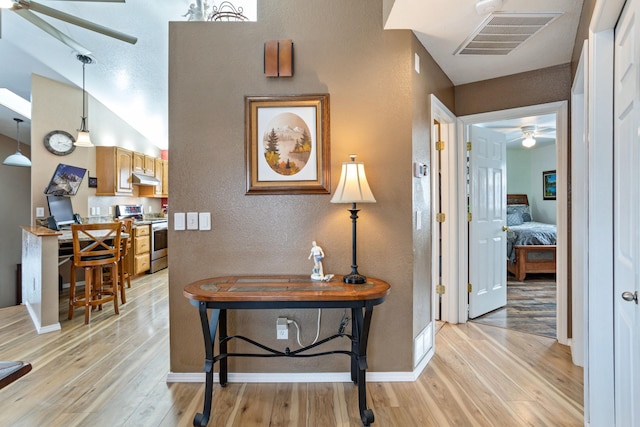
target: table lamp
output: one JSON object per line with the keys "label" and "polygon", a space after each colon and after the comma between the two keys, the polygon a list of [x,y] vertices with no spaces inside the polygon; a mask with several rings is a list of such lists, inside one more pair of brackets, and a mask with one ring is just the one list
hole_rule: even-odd
{"label": "table lamp", "polygon": [[356,155],[350,154],[351,162],[343,162],[340,180],[330,203],[352,203],[352,208],[347,210],[351,212],[352,228],[352,258],[351,273],[343,277],[344,283],[357,284],[361,284],[366,283],[366,277],[358,273],[356,258],[357,236],[356,229],[356,225],[359,209],[356,208],[356,203],[375,203],[376,201],[369,187],[366,177],[363,163],[355,161]]}

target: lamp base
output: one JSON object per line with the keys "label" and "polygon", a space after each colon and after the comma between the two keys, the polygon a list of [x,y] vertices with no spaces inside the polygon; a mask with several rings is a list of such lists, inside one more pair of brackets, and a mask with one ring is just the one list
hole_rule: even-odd
{"label": "lamp base", "polygon": [[363,284],[367,282],[367,278],[364,276],[357,273],[351,273],[351,274],[344,276],[343,279],[344,282],[350,284]]}

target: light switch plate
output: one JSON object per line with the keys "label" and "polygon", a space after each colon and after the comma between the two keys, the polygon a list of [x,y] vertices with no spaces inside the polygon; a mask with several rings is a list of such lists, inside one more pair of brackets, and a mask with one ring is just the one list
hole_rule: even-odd
{"label": "light switch plate", "polygon": [[185,230],[185,213],[179,212],[181,213],[174,213],[174,230]]}
{"label": "light switch plate", "polygon": [[187,212],[187,230],[197,230],[198,228],[198,213],[196,212]]}
{"label": "light switch plate", "polygon": [[41,218],[44,217],[45,214],[43,213],[45,212],[44,207],[36,207],[36,216],[37,218]]}
{"label": "light switch plate", "polygon": [[203,231],[211,230],[211,213],[209,212],[200,212],[199,215],[199,230],[205,230]]}

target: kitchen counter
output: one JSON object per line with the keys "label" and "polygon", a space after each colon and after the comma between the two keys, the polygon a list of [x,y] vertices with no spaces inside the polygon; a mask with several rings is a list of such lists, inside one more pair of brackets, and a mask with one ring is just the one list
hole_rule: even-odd
{"label": "kitchen counter", "polygon": [[154,218],[152,219],[148,219],[138,220],[134,221],[134,226],[139,225],[147,225],[159,223],[164,223],[168,222],[167,218]]}

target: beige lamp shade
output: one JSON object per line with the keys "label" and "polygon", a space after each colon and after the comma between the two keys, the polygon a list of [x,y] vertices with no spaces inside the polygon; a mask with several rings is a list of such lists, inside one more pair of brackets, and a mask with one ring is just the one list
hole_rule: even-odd
{"label": "beige lamp shade", "polygon": [[343,162],[340,180],[330,203],[375,203],[376,201],[367,181],[363,163],[359,162],[355,162],[356,155],[350,154],[351,162]]}
{"label": "beige lamp shade", "polygon": [[[74,143],[75,146],[82,147],[92,147],[94,146],[91,141],[90,138],[89,131],[80,129],[76,140]],[[84,124],[84,119],[83,122]]]}

